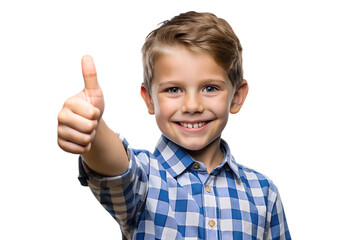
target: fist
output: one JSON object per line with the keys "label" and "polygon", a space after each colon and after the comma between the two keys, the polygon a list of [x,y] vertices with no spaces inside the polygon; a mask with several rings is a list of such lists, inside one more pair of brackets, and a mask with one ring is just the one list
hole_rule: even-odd
{"label": "fist", "polygon": [[76,154],[81,154],[87,152],[91,149],[91,144],[96,135],[96,130],[104,110],[104,99],[102,91],[97,80],[97,75],[93,59],[89,56],[83,56],[81,64],[85,88],[78,94],[66,100],[58,116],[58,145],[65,151]]}

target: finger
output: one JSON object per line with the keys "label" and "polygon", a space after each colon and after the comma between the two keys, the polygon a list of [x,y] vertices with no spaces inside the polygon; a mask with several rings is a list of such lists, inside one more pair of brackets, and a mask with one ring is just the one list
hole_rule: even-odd
{"label": "finger", "polygon": [[82,70],[85,86],[86,89],[98,89],[99,87],[99,85],[97,79],[97,75],[95,65],[93,60],[91,56],[87,55],[85,55],[82,59],[81,63],[82,65]]}
{"label": "finger", "polygon": [[92,132],[96,128],[98,124],[98,120],[90,120],[83,117],[73,112],[66,108],[59,113],[58,117],[58,121],[59,125],[65,125],[73,129],[82,133],[86,133],[87,134]]}
{"label": "finger", "polygon": [[90,133],[88,134],[82,133],[65,125],[59,124],[58,129],[58,138],[62,139],[66,141],[71,142],[78,145],[85,147],[90,144],[93,140],[95,136],[96,131],[94,130]]}
{"label": "finger", "polygon": [[94,106],[86,100],[85,101],[86,96],[82,96],[83,93],[79,93],[77,96],[67,99],[64,104],[64,108],[66,109],[66,108],[75,113],[87,119],[91,120],[95,120],[99,118],[100,114],[100,110]]}
{"label": "finger", "polygon": [[88,145],[84,147],[85,146],[78,145],[68,141],[62,139],[58,139],[58,144],[60,148],[67,152],[75,154],[82,154],[87,152],[90,151],[91,147],[91,143]]}

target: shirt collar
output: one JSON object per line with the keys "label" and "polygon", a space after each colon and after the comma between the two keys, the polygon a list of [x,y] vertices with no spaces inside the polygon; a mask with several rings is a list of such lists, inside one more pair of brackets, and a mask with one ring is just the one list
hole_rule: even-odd
{"label": "shirt collar", "polygon": [[[163,134],[155,147],[154,155],[163,167],[169,172],[171,176],[175,178],[187,169],[195,160],[188,154],[187,154],[185,150],[167,138]],[[235,162],[234,158],[231,154],[230,149],[227,143],[222,139],[221,140],[220,146],[224,154],[224,159],[219,168],[221,168],[227,163],[230,168],[234,173],[239,180],[240,178],[239,169]]]}
{"label": "shirt collar", "polygon": [[222,150],[225,154],[224,154],[225,156],[223,161],[221,165],[223,166],[226,162],[227,163],[229,167],[240,181],[240,174],[238,165],[236,163],[234,158],[231,153],[229,146],[225,140],[221,139],[220,146]]}

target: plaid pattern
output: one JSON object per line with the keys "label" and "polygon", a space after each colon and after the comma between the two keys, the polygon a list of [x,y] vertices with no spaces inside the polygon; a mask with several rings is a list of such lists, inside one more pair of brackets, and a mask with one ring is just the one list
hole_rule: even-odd
{"label": "plaid pattern", "polygon": [[222,140],[221,145],[225,157],[222,163],[209,174],[206,169],[204,164],[195,161],[181,148],[162,135],[153,154],[147,151],[131,149],[125,139],[122,140],[130,159],[128,171],[123,175],[115,177],[101,177],[92,172],[84,165],[80,164],[80,179],[83,184],[89,186],[97,199],[114,218],[120,224],[124,239],[285,239],[291,239],[281,201],[277,188],[268,178],[235,162],[226,142]]}

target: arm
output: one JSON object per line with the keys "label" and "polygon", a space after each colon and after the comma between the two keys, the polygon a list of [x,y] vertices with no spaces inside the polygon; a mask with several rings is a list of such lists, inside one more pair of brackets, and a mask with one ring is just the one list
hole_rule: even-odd
{"label": "arm", "polygon": [[94,139],[91,143],[90,151],[86,152],[82,154],[83,159],[86,163],[89,168],[103,176],[116,176],[125,173],[129,165],[129,161],[123,145],[121,141],[117,135],[108,127],[103,119],[100,119],[99,122]]}
{"label": "arm", "polygon": [[119,224],[126,239],[133,239],[133,235],[136,231],[145,203],[148,190],[148,176],[150,156],[149,156],[147,151],[140,151],[131,149],[126,140],[119,136],[128,155],[129,159],[129,168],[124,174],[113,177],[107,177],[101,176],[88,169],[87,165],[80,161],[80,177],[83,178],[79,181],[85,186],[89,186],[92,192],[96,198],[107,211]]}
{"label": "arm", "polygon": [[268,212],[265,237],[266,240],[278,239],[285,240],[291,240],[291,238],[286,219],[285,214],[280,196],[278,192],[277,192],[274,203],[272,200],[269,201],[272,206],[271,211],[272,212]]}
{"label": "arm", "polygon": [[104,97],[101,89],[98,83],[96,71],[94,63],[90,56],[84,56],[82,60],[82,69],[85,86],[84,90],[78,94],[66,100],[64,105],[58,116],[58,145],[65,151],[76,154],[82,154],[83,158],[89,167],[94,171],[105,176],[113,176],[125,173],[129,165],[129,161],[122,143],[115,133],[108,128],[102,117],[104,109]]}
{"label": "arm", "polygon": [[130,239],[130,235],[134,233],[137,226],[136,222],[140,219],[141,210],[144,205],[148,182],[147,173],[147,167],[142,167],[148,164],[148,157],[144,153],[139,159],[129,147],[126,141],[119,138],[106,124],[102,117],[104,109],[104,97],[98,82],[95,67],[91,57],[85,56],[82,60],[82,69],[84,78],[85,86],[84,90],[78,94],[66,100],[64,106],[58,116],[58,144],[64,150],[71,153],[82,155],[82,159],[81,166],[85,166],[85,171],[88,178],[86,182],[97,199],[103,206],[116,220],[121,226],[123,233]]}

